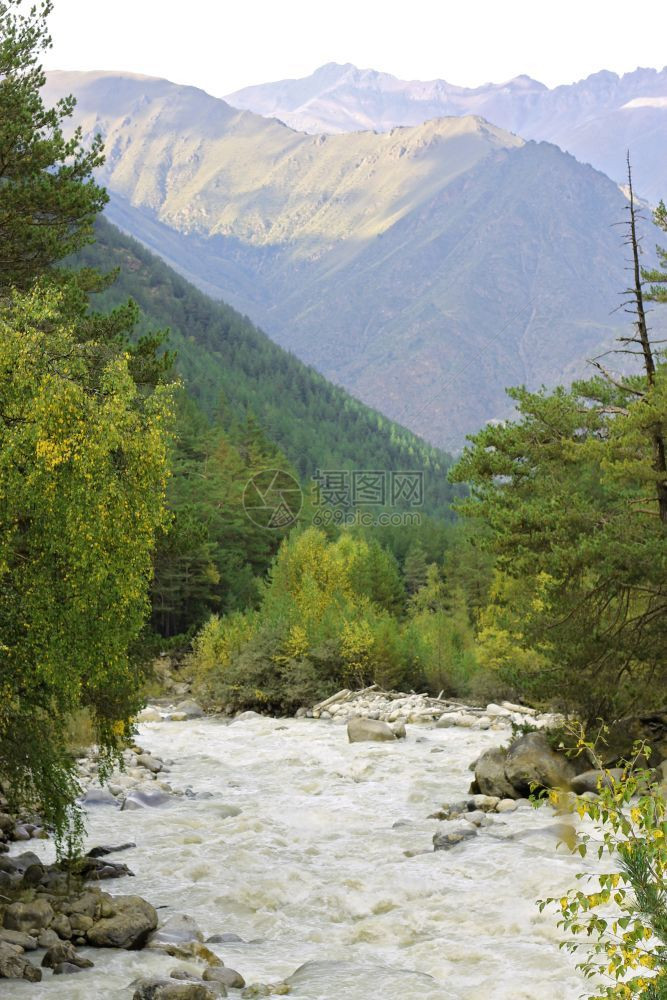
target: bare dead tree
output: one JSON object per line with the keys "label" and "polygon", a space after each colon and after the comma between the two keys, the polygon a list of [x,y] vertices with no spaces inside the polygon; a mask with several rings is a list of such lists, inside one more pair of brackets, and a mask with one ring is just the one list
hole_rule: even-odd
{"label": "bare dead tree", "polygon": [[[628,185],[628,213],[626,245],[630,246],[632,282],[626,291],[623,305],[627,311],[634,315],[634,336],[618,338],[624,344],[637,346],[612,349],[609,353],[628,353],[637,355],[642,358],[646,381],[645,388],[627,384],[626,380],[615,375],[606,369],[597,358],[591,362],[600,372],[608,383],[628,394],[633,395],[648,403],[656,378],[656,364],[646,316],[644,286],[640,261],[640,242],[637,223],[639,215],[634,195],[630,157],[628,152],[627,157]],[[667,452],[664,432],[661,422],[657,420],[650,428],[653,460],[652,465],[656,475],[656,496],[658,507],[658,515],[663,523],[667,523]]]}

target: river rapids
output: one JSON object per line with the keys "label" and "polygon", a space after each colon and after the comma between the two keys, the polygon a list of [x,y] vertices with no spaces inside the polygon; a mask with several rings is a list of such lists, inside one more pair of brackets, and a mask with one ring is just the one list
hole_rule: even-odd
{"label": "river rapids", "polygon": [[[126,862],[136,875],[102,885],[113,894],[140,894],[159,909],[161,918],[178,911],[193,916],[205,934],[234,933],[244,940],[210,947],[250,983],[289,980],[292,997],[312,1000],[576,1000],[585,988],[570,956],[557,948],[561,936],[554,912],[539,913],[535,900],[571,888],[583,862],[556,842],[553,811],[522,806],[515,812],[496,816],[494,825],[449,851],[433,851],[432,838],[440,823],[427,817],[444,803],[465,799],[471,778],[468,765],[488,748],[507,740],[507,732],[409,725],[407,741],[348,744],[344,725],[310,719],[281,720],[256,717],[231,723],[214,719],[141,725],[139,741],[145,749],[172,762],[167,778],[176,790],[191,786],[197,797],[176,796],[167,806],[120,812],[109,806],[90,808],[87,845],[136,841],[136,848],[113,857]],[[131,982],[140,976],[167,975],[176,967],[201,971],[202,966],[150,950],[134,952],[81,948],[96,966],[78,975],[53,977],[46,969],[42,984],[4,980],[0,989],[3,1000],[79,1000],[132,998]],[[51,860],[53,847],[47,841],[14,845],[15,853],[29,849]]]}

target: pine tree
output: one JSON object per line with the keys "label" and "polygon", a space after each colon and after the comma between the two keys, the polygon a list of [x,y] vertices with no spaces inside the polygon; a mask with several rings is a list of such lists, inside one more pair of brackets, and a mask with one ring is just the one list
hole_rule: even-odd
{"label": "pine tree", "polygon": [[25,14],[20,12],[21,0],[2,0],[0,9],[0,296],[11,287],[26,289],[38,277],[53,269],[57,262],[93,239],[93,221],[107,201],[107,194],[93,181],[93,171],[103,162],[101,137],[95,138],[88,149],[83,148],[80,129],[69,140],[64,137],[63,125],[72,114],[75,103],[72,97],[63,98],[54,108],[45,108],[40,92],[46,80],[38,57],[51,43],[46,20],[52,9],[51,0],[44,0]]}

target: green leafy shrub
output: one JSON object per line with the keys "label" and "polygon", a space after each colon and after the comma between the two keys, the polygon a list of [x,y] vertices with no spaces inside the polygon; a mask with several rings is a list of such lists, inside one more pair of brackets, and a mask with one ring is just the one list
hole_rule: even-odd
{"label": "green leafy shrub", "polygon": [[[600,860],[607,855],[613,863],[612,868],[604,873],[578,876],[584,887],[571,890],[560,899],[550,898],[539,902],[540,909],[554,905],[560,912],[559,926],[574,935],[562,944],[571,952],[587,951],[587,956],[577,967],[596,984],[588,1000],[665,1000],[667,996],[667,819],[664,789],[656,781],[656,773],[647,768],[648,750],[644,743],[637,743],[620,779],[603,767],[594,745],[580,738],[577,751],[589,753],[601,770],[598,796],[590,799],[578,798],[576,811],[591,821],[595,833],[583,833],[575,847],[584,859],[592,850]],[[562,793],[554,792],[549,796],[556,805],[562,800]]]}

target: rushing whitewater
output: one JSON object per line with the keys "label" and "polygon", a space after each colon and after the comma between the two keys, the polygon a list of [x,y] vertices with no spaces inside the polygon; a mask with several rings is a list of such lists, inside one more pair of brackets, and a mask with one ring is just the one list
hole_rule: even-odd
{"label": "rushing whitewater", "polygon": [[[121,855],[137,875],[103,885],[114,894],[139,893],[159,908],[161,919],[176,911],[194,916],[205,935],[233,932],[244,941],[210,946],[249,983],[289,980],[293,997],[317,1000],[576,1000],[584,988],[570,957],[559,949],[554,913],[539,914],[534,900],[572,886],[582,862],[557,844],[552,810],[526,807],[499,817],[475,838],[448,851],[433,852],[432,836],[441,824],[427,816],[445,803],[465,798],[470,781],[469,764],[486,749],[507,740],[507,732],[408,726],[407,741],[348,744],[344,726],[310,719],[280,720],[256,717],[229,723],[213,719],[142,725],[139,740],[146,749],[173,762],[168,778],[175,790],[191,786],[197,797],[178,796],[162,808],[118,812],[109,806],[90,809],[89,845],[134,840],[138,847]],[[132,997],[131,981],[143,975],[168,975],[175,967],[201,971],[201,964],[178,960],[158,952],[80,949],[96,966],[78,975],[53,977],[46,969],[41,985],[5,980],[1,995],[8,1000],[83,1000]],[[37,841],[14,846],[51,856],[51,845]]]}

